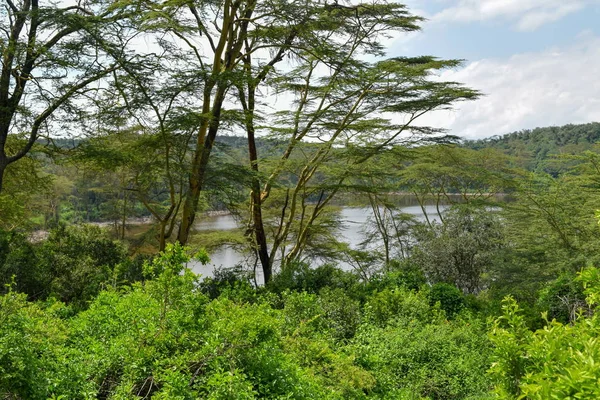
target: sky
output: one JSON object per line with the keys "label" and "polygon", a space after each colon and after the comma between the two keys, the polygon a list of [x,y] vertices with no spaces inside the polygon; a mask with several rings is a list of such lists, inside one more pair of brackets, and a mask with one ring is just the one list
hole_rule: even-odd
{"label": "sky", "polygon": [[388,57],[426,55],[465,60],[460,68],[443,72],[441,79],[460,82],[483,93],[483,97],[472,102],[462,103],[451,111],[439,111],[426,116],[420,123],[448,129],[451,134],[469,139],[482,138],[539,127],[600,121],[600,0],[403,0],[412,12],[426,18],[421,31],[397,37],[389,41],[387,53]]}

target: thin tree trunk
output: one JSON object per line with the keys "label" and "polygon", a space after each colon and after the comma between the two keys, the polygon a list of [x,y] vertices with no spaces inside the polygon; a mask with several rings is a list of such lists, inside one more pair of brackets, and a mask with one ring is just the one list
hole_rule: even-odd
{"label": "thin tree trunk", "polygon": [[[257,249],[258,256],[260,260],[263,272],[265,285],[271,280],[272,274],[272,261],[269,256],[267,242],[262,215],[262,203],[260,182],[258,176],[259,171],[258,162],[258,156],[255,137],[254,115],[255,99],[255,88],[252,82],[252,78],[250,75],[248,85],[248,89],[247,102],[243,89],[239,88],[240,99],[245,113],[245,122],[247,134],[250,167],[256,175],[252,178],[251,189],[251,203],[252,225],[252,231]],[[245,66],[248,74],[251,74],[251,61],[249,55],[245,60]]]}
{"label": "thin tree trunk", "polygon": [[124,240],[125,236],[126,225],[127,213],[126,215],[127,209],[127,195],[126,190],[123,190],[123,204],[121,230],[121,240]]}
{"label": "thin tree trunk", "polygon": [[[262,215],[261,193],[260,184],[258,177],[254,177],[252,181],[252,189],[251,193],[252,203],[252,213],[253,227],[259,258],[260,259],[263,271],[265,283],[270,281],[272,274],[272,265],[267,246],[267,242]],[[254,128],[248,131],[249,156],[252,168],[258,174],[257,153],[254,134]]]}
{"label": "thin tree trunk", "polygon": [[182,244],[187,244],[198,207],[199,200],[210,156],[220,123],[220,116],[227,86],[222,82],[218,88],[212,109],[213,111],[210,121],[204,122],[198,137],[197,146],[194,156],[189,182],[190,189],[186,196],[182,213],[182,219],[178,234],[177,240]]}
{"label": "thin tree trunk", "polygon": [[166,244],[166,234],[165,236],[167,220],[162,220],[164,221],[160,221],[159,245],[159,251],[161,252],[165,250]]}

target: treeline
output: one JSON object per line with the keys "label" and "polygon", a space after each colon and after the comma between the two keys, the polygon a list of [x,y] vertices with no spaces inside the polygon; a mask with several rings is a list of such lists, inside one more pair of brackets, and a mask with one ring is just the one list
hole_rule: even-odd
{"label": "treeline", "polygon": [[484,139],[463,142],[464,146],[474,149],[493,148],[519,159],[523,166],[529,170],[542,170],[555,176],[560,172],[554,162],[555,158],[561,155],[569,155],[578,154],[591,149],[600,141],[600,123],[595,122],[586,124],[545,127],[536,128],[531,130],[524,130]]}
{"label": "treeline", "polygon": [[[105,144],[93,145],[97,140],[54,139],[53,143],[63,155],[57,155],[55,148],[51,157],[40,155],[37,160],[43,178],[38,183],[38,190],[47,204],[32,205],[38,214],[32,220],[35,226],[42,228],[52,227],[61,220],[70,223],[113,221],[116,231],[123,233],[123,213],[127,218],[144,217],[153,217],[152,212],[143,203],[143,198],[122,170],[120,174],[114,169],[119,166],[119,155],[97,147]],[[530,171],[546,172],[555,178],[577,165],[577,156],[587,151],[593,151],[595,144],[600,137],[600,123],[540,128],[511,133],[503,136],[464,142],[460,145],[468,149],[481,150],[481,157],[488,157],[488,162],[504,163],[505,167],[518,167]],[[208,168],[205,188],[208,193],[200,208],[206,210],[235,210],[235,204],[245,201],[241,192],[252,178],[252,174],[247,171],[244,160],[247,156],[247,138],[239,136],[221,136],[215,141],[213,162]],[[276,138],[268,139],[258,137],[256,141],[257,154],[268,165],[271,154],[278,154],[284,151],[286,142]],[[445,188],[448,192],[457,193],[471,191],[471,195],[481,191],[474,182],[457,183],[456,178],[454,186]],[[157,197],[148,204],[164,202],[168,196],[157,186],[153,193],[147,193],[146,197]],[[494,170],[496,166],[483,164],[478,166],[471,180],[476,181],[475,174],[482,176]],[[398,169],[413,164],[409,150],[396,155],[404,160],[404,165],[397,164]],[[507,169],[503,173],[505,183],[499,175],[497,185],[504,185],[503,189],[509,193],[511,189]],[[315,154],[319,145],[307,143],[304,147],[305,154]],[[411,192],[410,184],[399,185],[396,181],[394,190]],[[490,150],[485,156],[486,149],[496,150],[511,157],[502,160]],[[293,184],[299,182],[295,174],[285,177]],[[332,157],[343,157],[344,150],[333,151]],[[424,168],[424,161],[421,157],[414,162]],[[139,166],[149,167],[137,158]],[[390,185],[394,186],[394,178],[390,177]],[[436,157],[446,158],[441,152]],[[107,169],[102,167],[111,164],[111,168]]]}

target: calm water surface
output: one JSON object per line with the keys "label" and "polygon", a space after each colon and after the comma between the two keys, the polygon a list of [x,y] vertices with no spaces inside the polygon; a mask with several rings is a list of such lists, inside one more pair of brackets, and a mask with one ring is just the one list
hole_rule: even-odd
{"label": "calm water surface", "polygon": [[[365,238],[364,231],[369,218],[373,216],[371,207],[342,207],[340,213],[343,225],[339,232],[340,236],[340,240],[347,242],[352,248],[356,248]],[[205,277],[212,276],[215,269],[232,267],[239,264],[248,265],[253,261],[253,257],[242,253],[228,245],[224,245],[210,254],[211,262],[207,265],[201,265],[200,263],[192,261],[188,265],[193,271],[200,274]],[[204,217],[195,227],[198,230],[230,230],[238,227],[237,223],[232,215],[221,215],[217,216]],[[425,220],[425,217],[420,206],[416,205],[401,207],[402,212],[416,216],[420,220]],[[434,219],[437,215],[435,206],[426,206],[426,210],[430,219]],[[261,267],[258,265],[256,273],[258,282],[263,281]],[[344,263],[339,263],[340,268],[348,270],[353,267]]]}

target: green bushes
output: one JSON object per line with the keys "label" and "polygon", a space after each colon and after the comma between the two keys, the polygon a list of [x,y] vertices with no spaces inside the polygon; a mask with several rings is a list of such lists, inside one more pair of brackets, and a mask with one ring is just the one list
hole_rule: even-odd
{"label": "green bushes", "polygon": [[0,296],[0,398],[6,399],[17,398],[31,399],[46,398],[48,394],[48,388],[61,385],[61,382],[70,377],[67,365],[62,363],[64,359],[64,346],[66,342],[66,324],[56,316],[60,304],[55,304],[45,310],[37,305],[26,301],[26,296],[9,290],[7,294]]}
{"label": "green bushes", "polygon": [[[372,286],[360,282],[343,289],[334,278],[316,292],[284,290],[277,294],[240,285],[236,280],[218,287],[218,297],[212,298],[204,293],[196,275],[183,267],[189,258],[187,248],[170,244],[164,253],[142,267],[146,279],[128,286],[109,286],[97,294],[83,311],[54,300],[35,303],[8,287],[0,299],[0,398],[130,399],[135,398],[171,399],[427,399],[434,400],[503,398],[507,399],[600,398],[597,382],[600,377],[600,351],[596,341],[600,333],[599,317],[583,314],[570,325],[549,321],[544,329],[532,332],[514,299],[504,301],[503,315],[489,326],[469,310],[461,292],[445,283],[415,290],[393,285],[394,279],[383,279]],[[600,300],[600,272],[592,268],[583,272],[581,280],[590,308]]]}
{"label": "green bushes", "polygon": [[0,286],[14,282],[14,289],[28,295],[29,300],[42,300],[52,297],[80,308],[85,308],[87,303],[106,286],[131,282],[139,278],[139,264],[128,259],[125,248],[119,243],[112,240],[97,227],[89,226],[67,228],[62,225],[50,232],[48,239],[41,243],[35,244],[30,243],[25,236],[18,233],[0,233]]}
{"label": "green bushes", "polygon": [[378,383],[374,391],[383,398],[432,399],[464,399],[487,395],[489,388],[489,382],[485,373],[489,365],[488,358],[489,346],[484,334],[485,330],[482,324],[472,324],[468,322],[462,322],[428,324],[418,321],[405,321],[384,327],[364,327],[357,336],[354,346],[358,364],[373,373]]}
{"label": "green bushes", "polygon": [[272,281],[269,285],[270,290],[279,293],[283,292],[284,290],[305,291],[312,293],[318,293],[323,287],[348,289],[358,284],[359,279],[357,275],[342,270],[333,265],[327,264],[312,269],[308,264],[299,262],[289,264],[285,266],[280,273],[275,275]]}
{"label": "green bushes", "polygon": [[[581,314],[573,324],[564,325],[558,322],[546,320],[546,326],[542,329],[532,332],[527,327],[520,308],[512,298],[505,298],[503,305],[503,315],[495,321],[490,333],[490,338],[495,346],[491,375],[495,382],[495,392],[498,398],[507,399],[519,398],[534,399],[593,399],[600,398],[600,349],[597,344],[600,333],[600,322],[598,315],[588,316]],[[600,273],[595,267],[582,271],[581,278],[585,286],[588,304],[595,306],[600,298]]]}
{"label": "green bushes", "polygon": [[373,373],[378,383],[373,392],[382,398],[397,399],[463,399],[486,395],[490,383],[484,373],[489,366],[489,343],[485,337],[485,325],[478,320],[459,318],[452,322],[447,320],[443,311],[438,308],[439,302],[434,302],[432,307],[427,291],[415,292],[399,288],[374,294],[365,305],[365,319],[351,345],[359,365]]}
{"label": "green bushes", "polygon": [[428,298],[431,305],[440,304],[440,308],[445,311],[446,315],[449,317],[453,317],[465,308],[465,299],[460,290],[454,286],[444,283],[436,283],[429,289]]}
{"label": "green bushes", "polygon": [[355,296],[334,284],[320,288],[319,294],[287,290],[280,295],[256,292],[248,298],[249,289],[233,285],[221,291],[220,296],[212,300],[203,293],[195,275],[182,267],[188,259],[186,248],[170,244],[161,256],[145,264],[143,269],[147,279],[127,287],[109,287],[92,299],[87,309],[74,314],[61,303],[34,304],[11,291],[0,298],[2,308],[0,330],[0,393],[2,397],[84,399],[88,398],[223,399],[316,399],[411,398],[464,398],[481,392],[485,379],[482,371],[486,366],[479,325],[465,322],[448,322],[436,303],[432,307],[426,291],[417,292],[397,287]]}
{"label": "green bushes", "polygon": [[[146,274],[154,279],[119,290],[102,291],[90,304],[88,309],[64,320],[60,311],[61,303],[45,308],[27,302],[24,296],[10,292],[0,298],[2,308],[0,330],[0,392],[4,397],[47,398],[62,396],[69,399],[150,397],[159,399],[192,398],[286,398],[301,399],[324,398],[353,398],[373,383],[368,373],[353,365],[352,359],[332,350],[327,339],[286,329],[286,311],[273,308],[267,303],[248,304],[221,297],[212,301],[199,291],[196,276],[181,266],[188,259],[182,246],[173,245],[160,257],[145,266]],[[321,351],[307,355],[303,353],[307,344]]]}

